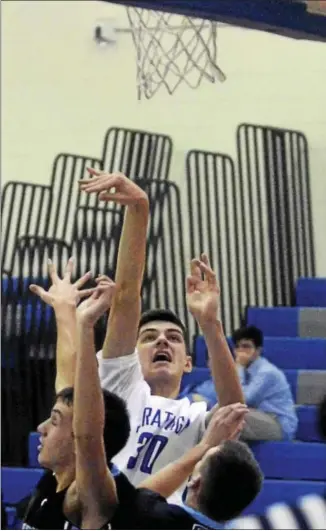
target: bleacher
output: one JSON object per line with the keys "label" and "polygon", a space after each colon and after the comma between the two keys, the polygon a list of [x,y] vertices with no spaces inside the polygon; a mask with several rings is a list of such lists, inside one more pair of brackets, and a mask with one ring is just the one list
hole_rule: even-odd
{"label": "bleacher", "polygon": [[[271,503],[282,501],[292,502],[299,496],[310,493],[322,494],[326,489],[326,448],[317,430],[317,405],[326,391],[326,279],[304,279],[298,280],[296,292],[297,307],[259,308],[247,308],[247,323],[255,325],[261,328],[265,336],[263,355],[285,372],[295,399],[299,423],[295,441],[254,443],[252,447],[265,475],[265,479],[263,489],[254,502],[246,509],[245,513],[260,513]],[[28,495],[42,475],[37,459],[38,433],[30,433],[28,443],[28,467],[2,467],[2,488],[10,529],[18,528],[22,524],[17,520],[15,506],[23,498]],[[209,370],[206,366],[207,350],[203,338],[199,336],[194,341],[194,351],[195,367],[191,373],[184,376],[183,385],[202,381],[210,377]],[[302,303],[309,303],[311,307],[301,307]],[[316,329],[322,332],[320,337],[316,337]],[[315,310],[316,321],[312,317]]]}
{"label": "bleacher", "polygon": [[[326,392],[326,278],[302,278],[297,281],[296,292],[296,306],[267,308],[259,307],[248,307],[246,319],[247,324],[256,326],[264,332],[264,346],[263,355],[271,362],[283,370],[290,385],[295,402],[299,423],[295,441],[254,443],[252,447],[265,475],[265,481],[262,491],[253,503],[246,509],[245,514],[261,513],[268,504],[283,501],[293,502],[298,496],[313,492],[321,494],[326,491],[326,447],[317,429],[317,406]],[[203,337],[199,336],[194,341],[195,367],[192,373],[185,375],[183,385],[199,383],[211,377],[207,366],[207,350]]]}

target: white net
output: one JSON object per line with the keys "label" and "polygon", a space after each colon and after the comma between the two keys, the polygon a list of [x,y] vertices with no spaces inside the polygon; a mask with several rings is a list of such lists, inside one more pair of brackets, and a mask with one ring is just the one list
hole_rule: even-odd
{"label": "white net", "polygon": [[149,99],[163,86],[172,95],[181,83],[185,83],[192,88],[197,88],[204,78],[213,84],[219,81],[225,81],[226,77],[217,64],[217,22],[156,11],[129,7],[127,11],[133,38],[137,53],[137,76],[138,96],[139,100],[144,96]]}

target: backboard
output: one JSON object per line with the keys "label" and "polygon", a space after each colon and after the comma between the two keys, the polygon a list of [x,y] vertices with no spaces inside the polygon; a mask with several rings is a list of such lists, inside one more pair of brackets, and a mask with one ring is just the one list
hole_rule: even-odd
{"label": "backboard", "polygon": [[276,34],[299,39],[314,40],[326,42],[326,0],[191,0],[135,0],[118,0],[112,3],[181,14],[188,16],[214,20],[237,26],[275,33]]}

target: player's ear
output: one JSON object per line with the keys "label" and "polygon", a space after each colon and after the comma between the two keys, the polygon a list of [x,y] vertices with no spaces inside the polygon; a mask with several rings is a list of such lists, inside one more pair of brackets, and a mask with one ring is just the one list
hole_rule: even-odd
{"label": "player's ear", "polygon": [[190,373],[192,370],[192,357],[188,355],[187,354],[184,369],[184,373]]}
{"label": "player's ear", "polygon": [[199,475],[191,476],[187,484],[187,488],[190,488],[196,491],[198,491],[200,486],[201,478],[200,480],[200,475],[198,474]]}

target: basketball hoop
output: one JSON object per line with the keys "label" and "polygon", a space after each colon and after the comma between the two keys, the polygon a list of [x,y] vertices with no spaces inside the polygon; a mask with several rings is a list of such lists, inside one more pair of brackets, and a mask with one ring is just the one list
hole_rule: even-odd
{"label": "basketball hoop", "polygon": [[226,77],[217,64],[217,22],[138,8],[128,7],[127,11],[132,34],[137,53],[137,76],[138,96],[139,100],[144,96],[148,99],[152,98],[163,85],[169,94],[173,94],[180,84],[184,82],[191,88],[197,88],[204,78],[212,83],[225,81]]}

